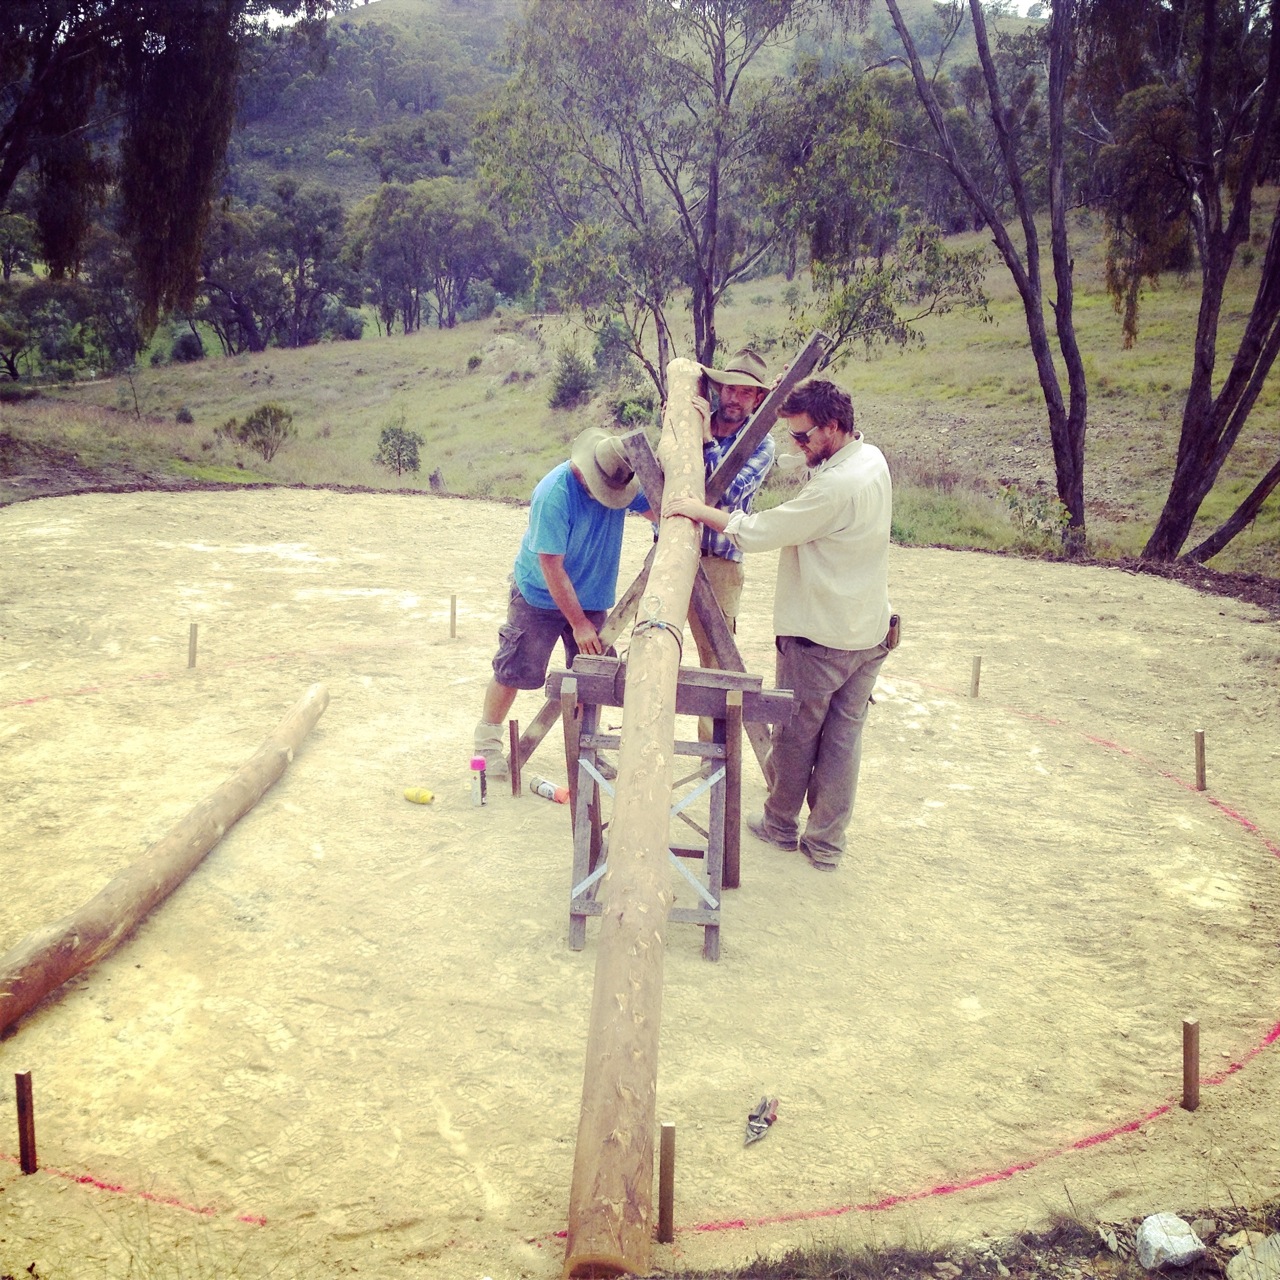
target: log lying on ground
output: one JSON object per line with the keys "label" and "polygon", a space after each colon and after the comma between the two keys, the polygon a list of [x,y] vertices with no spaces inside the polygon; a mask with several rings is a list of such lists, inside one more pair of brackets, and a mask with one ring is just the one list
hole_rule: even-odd
{"label": "log lying on ground", "polygon": [[0,1034],[4,1033],[52,991],[112,951],[131,931],[187,877],[229,828],[254,805],[283,772],[329,702],[324,684],[311,686],[252,758],[133,864],[126,868],[83,906],[50,926],[37,930],[0,958]]}
{"label": "log lying on ground", "polygon": [[[665,927],[671,902],[668,827],[674,757],[676,695],[683,629],[700,552],[701,527],[681,517],[662,520],[659,538],[629,648],[619,758],[606,873],[599,888],[602,907],[582,1102],[570,1198],[565,1276],[605,1276],[647,1272],[653,1231],[652,1193],[657,1071]],[[667,493],[703,496],[702,420],[693,406],[701,375],[701,366],[681,358],[668,365],[668,399],[659,451]]]}

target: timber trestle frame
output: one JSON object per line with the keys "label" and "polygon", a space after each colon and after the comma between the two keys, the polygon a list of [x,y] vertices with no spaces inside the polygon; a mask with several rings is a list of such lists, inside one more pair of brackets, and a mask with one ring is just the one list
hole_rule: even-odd
{"label": "timber trestle frame", "polygon": [[[705,500],[713,506],[737,476],[744,463],[776,422],[778,411],[792,390],[824,361],[833,341],[824,332],[814,331],[747,424],[743,434],[706,482]],[[693,586],[691,609],[701,621],[719,668],[733,672],[746,671],[735,641],[706,576],[700,565]],[[621,438],[629,459],[655,512],[661,509],[663,479],[660,465],[645,432],[639,429]],[[609,614],[600,631],[601,643],[608,649],[632,623],[645,590],[653,553]],[[520,769],[525,765],[562,714],[559,697],[549,697],[522,734],[518,747]],[[762,769],[769,737],[763,722],[747,721],[744,729]]]}
{"label": "timber trestle frame", "polygon": [[[747,724],[760,728],[790,719],[793,694],[788,690],[762,690],[762,677],[734,671],[681,667],[677,683],[676,714],[711,717],[715,726],[714,742],[676,740],[674,754],[696,761],[692,772],[674,783],[671,813],[699,836],[699,843],[670,843],[670,858],[696,896],[695,905],[672,907],[668,916],[671,921],[692,923],[704,927],[703,955],[710,960],[718,960],[721,890],[740,886],[742,731]],[[621,739],[601,726],[601,707],[622,707],[627,669],[623,659],[578,655],[571,671],[551,672],[546,688],[548,698],[562,711],[573,838],[573,859],[569,943],[574,951],[585,946],[587,917],[602,913],[595,890],[606,869],[602,796],[612,794],[611,769],[600,752],[617,750]],[[705,792],[709,795],[709,823],[705,830],[683,810]],[[705,881],[687,870],[681,859],[702,859]],[[674,792],[691,783],[693,789],[675,801]]]}

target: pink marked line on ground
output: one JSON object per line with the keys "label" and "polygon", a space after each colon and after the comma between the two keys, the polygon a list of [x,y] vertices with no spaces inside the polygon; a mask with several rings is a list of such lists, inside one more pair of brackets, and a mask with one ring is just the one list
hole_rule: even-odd
{"label": "pink marked line on ground", "polygon": [[[948,1195],[1004,1181],[1063,1155],[1092,1148],[1140,1129],[1143,1125],[1170,1112],[1179,1102],[1175,1097],[1138,1118],[1085,1137],[1038,1158],[974,1176],[964,1181],[938,1184],[925,1189],[888,1196],[874,1202],[796,1211],[751,1219],[745,1218],[695,1224],[677,1230],[696,1232],[736,1230],[841,1216],[850,1213],[878,1212],[936,1196]],[[1259,1041],[1221,1071],[1200,1078],[1201,1086],[1219,1086],[1280,1037],[1280,1022],[1275,1023]],[[1130,757],[1186,790],[1196,792],[1196,787],[1133,749],[1103,737],[1078,731],[1089,743]],[[1209,804],[1257,838],[1272,855],[1280,859],[1280,846],[1265,837],[1255,823],[1213,796],[1205,795]],[[1006,706],[1000,710],[1028,721],[1069,728],[1062,719]],[[921,682],[921,686],[960,697],[958,690]]]}
{"label": "pink marked line on ground", "polygon": [[[47,1166],[41,1166],[38,1172],[96,1190],[122,1196],[165,1207],[178,1209],[197,1216],[208,1218],[219,1216],[224,1211],[210,1205],[197,1205],[186,1202],[175,1196],[164,1195],[129,1187],[84,1173],[80,1174]],[[237,1220],[253,1225],[266,1225],[267,1217],[259,1214],[240,1213],[235,1215]],[[19,1158],[0,1152],[0,1159],[15,1165],[19,1164]]]}
{"label": "pink marked line on ground", "polygon": [[[915,1191],[889,1195],[877,1201],[792,1211],[777,1215],[706,1222],[678,1228],[680,1232],[708,1232],[737,1230],[838,1217],[851,1213],[877,1213],[905,1204],[996,1184],[1064,1155],[1086,1150],[1139,1130],[1146,1123],[1170,1112],[1178,1102],[1175,1097],[1137,1118],[1080,1139],[1033,1159],[976,1175],[962,1181],[942,1183]],[[216,1216],[220,1211],[213,1207],[192,1205],[175,1198],[129,1188],[87,1175],[46,1168],[44,1173],[110,1193],[124,1195],[206,1217]],[[1275,1023],[1259,1041],[1221,1071],[1200,1078],[1201,1086],[1219,1086],[1280,1037],[1280,1022]],[[1193,786],[1140,753],[1108,739],[1079,731],[1084,740],[1132,758],[1184,789],[1195,791]],[[1255,823],[1213,796],[1205,796],[1210,804],[1259,840],[1273,856],[1280,858],[1280,846],[1265,837]],[[1067,728],[1063,720],[1005,706],[1001,711],[1029,720]],[[28,705],[61,696],[73,696],[100,691],[99,687],[85,687],[63,695],[45,695],[3,705],[8,706]],[[267,1225],[266,1216],[245,1213],[236,1215],[236,1220],[252,1225]],[[242,666],[254,661],[276,661],[309,654],[272,655],[226,665]],[[130,677],[134,680],[172,678],[166,674]],[[566,1230],[552,1232],[547,1239],[566,1239]],[[1,1152],[0,1158],[17,1165],[18,1158]],[[923,684],[958,697],[955,690]],[[343,650],[365,647],[351,644]]]}

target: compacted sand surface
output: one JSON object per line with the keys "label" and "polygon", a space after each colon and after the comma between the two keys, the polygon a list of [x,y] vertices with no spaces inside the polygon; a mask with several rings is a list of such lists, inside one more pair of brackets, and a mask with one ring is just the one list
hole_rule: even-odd
{"label": "compacted sand surface", "polygon": [[[98,495],[39,500],[0,511],[0,951],[81,904],[246,761],[311,683],[324,682],[332,701],[285,775],[130,940],[0,1040],[0,1073],[33,1072],[41,1172],[21,1175],[9,1102],[0,1109],[0,1275],[34,1264],[40,1277],[191,1274],[555,1277],[560,1270],[595,958],[595,924],[581,954],[566,947],[571,852],[567,809],[529,795],[470,806],[466,765],[524,509],[441,498],[252,490],[232,493]],[[721,960],[708,964],[695,926],[668,927],[658,1117],[678,1125],[677,1242],[654,1251],[661,1268],[719,1266],[833,1235],[941,1244],[1030,1227],[1069,1207],[1104,1217],[1262,1197],[1280,1185],[1274,1028],[1280,1019],[1280,696],[1280,626],[1254,607],[1117,571],[941,551],[894,549],[892,591],[905,631],[876,692],[850,854],[834,876],[743,835],[742,887],[726,896]],[[771,681],[774,556],[751,560],[739,638],[746,665]],[[1199,1018],[1205,1082],[1200,1110],[1181,1111],[1181,1024]],[[763,1142],[743,1147],[745,1115],[765,1092],[780,1097],[779,1120]],[[622,585],[643,559],[649,526],[629,522]],[[566,770],[556,731],[530,767],[561,782]],[[1206,731],[1209,790],[1192,788],[1194,730]],[[743,807],[758,809],[763,782],[749,755]],[[405,786],[433,789],[432,805],[406,803]],[[197,667],[187,668],[189,623],[199,623]],[[530,693],[513,712],[527,723],[541,702]],[[969,697],[973,657],[982,656],[980,696]]]}

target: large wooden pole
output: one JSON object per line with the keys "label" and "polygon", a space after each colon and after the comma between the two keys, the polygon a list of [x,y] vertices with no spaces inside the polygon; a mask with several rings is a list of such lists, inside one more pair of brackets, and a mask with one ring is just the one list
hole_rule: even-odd
{"label": "large wooden pole", "polygon": [[49,926],[34,932],[0,958],[0,1035],[56,988],[113,950],[186,877],[233,824],[249,810],[284,771],[297,748],[329,703],[325,685],[311,686],[253,757],[220,787],[188,813],[171,831],[81,907]]}
{"label": "large wooden pole", "polygon": [[[565,1277],[611,1276],[647,1272],[654,1227],[652,1195],[657,1073],[665,926],[671,902],[668,825],[674,758],[676,692],[684,623],[699,562],[700,527],[682,518],[662,520],[656,551],[630,643],[614,807],[608,849],[608,870],[600,885],[602,908],[583,1092],[568,1219]],[[679,358],[668,365],[668,398],[659,450],[667,493],[703,496],[702,418],[694,406],[702,370],[697,363]]]}

